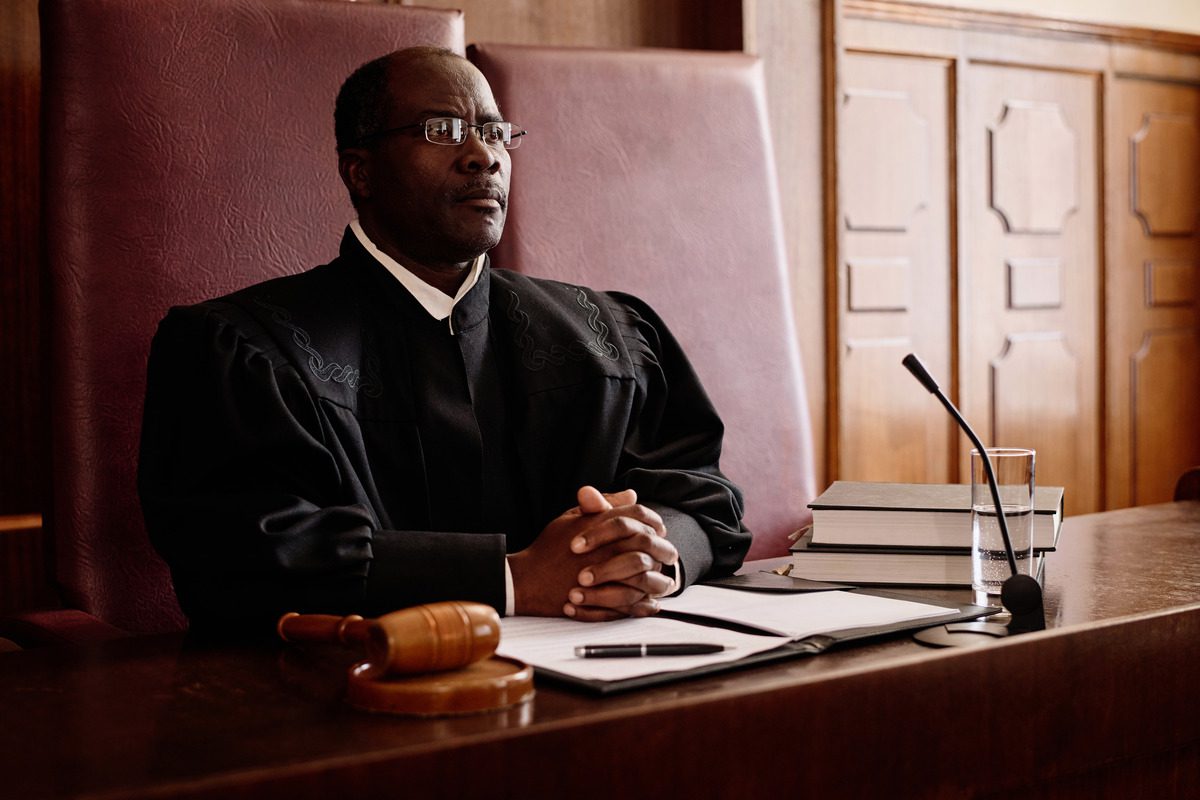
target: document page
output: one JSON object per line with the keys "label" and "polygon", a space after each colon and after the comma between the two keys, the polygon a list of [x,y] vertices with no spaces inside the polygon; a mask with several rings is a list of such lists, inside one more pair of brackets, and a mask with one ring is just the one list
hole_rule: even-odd
{"label": "document page", "polygon": [[[497,654],[522,661],[531,665],[583,679],[613,681],[659,673],[688,670],[708,665],[735,661],[750,655],[778,647],[786,642],[786,638],[745,634],[657,617],[618,620],[596,623],[580,622],[564,618],[525,617],[504,617]],[[614,644],[683,644],[720,644],[726,648],[723,652],[708,655],[611,658],[578,658],[574,652],[575,646]]]}
{"label": "document page", "polygon": [[793,594],[777,594],[735,590],[694,584],[677,597],[665,598],[659,602],[662,609],[736,622],[797,639],[849,628],[882,626],[900,622],[954,615],[958,610],[918,602],[839,591],[814,592]]}

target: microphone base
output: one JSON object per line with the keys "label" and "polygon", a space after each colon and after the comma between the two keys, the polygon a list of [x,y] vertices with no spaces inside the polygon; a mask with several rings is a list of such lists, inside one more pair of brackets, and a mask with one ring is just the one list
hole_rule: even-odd
{"label": "microphone base", "polygon": [[1023,574],[1016,574],[1005,580],[1000,593],[1005,613],[998,614],[991,619],[1005,619],[1007,625],[994,621],[978,621],[945,624],[916,632],[913,637],[917,642],[934,647],[952,647],[988,644],[998,639],[1045,629],[1045,616],[1041,586],[1034,578]]}
{"label": "microphone base", "polygon": [[985,645],[1012,634],[1005,625],[992,622],[975,621],[941,625],[917,631],[912,638],[919,643],[933,647],[957,647]]}

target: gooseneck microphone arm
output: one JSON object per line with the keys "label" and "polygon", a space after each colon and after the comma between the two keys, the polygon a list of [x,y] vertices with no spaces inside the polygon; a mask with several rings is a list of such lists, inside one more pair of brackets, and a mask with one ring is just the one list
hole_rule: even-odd
{"label": "gooseneck microphone arm", "polygon": [[[1001,601],[1012,616],[1006,630],[1008,635],[1045,629],[1045,616],[1041,586],[1032,576],[1019,573],[992,464],[983,444],[953,404],[948,400],[915,354],[908,354],[902,361],[903,365],[917,378],[928,391],[936,396],[960,426],[981,455],[1012,576],[1004,581],[1001,590]],[[943,646],[961,643],[951,634],[969,631],[951,631],[952,626],[946,625],[947,636],[934,637],[934,643]],[[966,623],[959,628],[971,628],[974,623]]]}
{"label": "gooseneck microphone arm", "polygon": [[908,354],[901,363],[914,375],[929,392],[935,395],[956,421],[980,454],[996,512],[1010,570],[1012,575],[1018,574],[1014,549],[1011,543],[1010,536],[999,493],[998,484],[995,477],[992,464],[985,448],[978,437],[954,405],[944,394],[918,357],[914,354]]}

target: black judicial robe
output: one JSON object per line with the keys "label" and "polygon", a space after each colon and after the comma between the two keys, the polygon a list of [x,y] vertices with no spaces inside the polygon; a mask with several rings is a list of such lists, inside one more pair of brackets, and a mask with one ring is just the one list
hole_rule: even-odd
{"label": "black judicial robe", "polygon": [[152,344],[139,469],[139,490],[150,537],[171,568],[178,598],[193,626],[267,626],[284,611],[378,614],[413,604],[446,599],[473,599],[504,610],[504,554],[525,548],[548,522],[576,504],[575,491],[587,483],[607,492],[629,488],[663,516],[689,583],[706,574],[728,574],[738,567],[749,545],[739,490],[718,470],[723,426],[678,345],[652,310],[638,299],[485,268],[476,286],[456,305],[450,321],[435,321],[347,230],[338,259],[301,274],[268,281],[216,300],[170,310]]}

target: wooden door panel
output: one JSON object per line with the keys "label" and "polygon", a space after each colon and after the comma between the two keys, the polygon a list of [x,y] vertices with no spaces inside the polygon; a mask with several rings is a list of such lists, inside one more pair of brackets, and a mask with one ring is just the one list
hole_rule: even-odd
{"label": "wooden door panel", "polygon": [[839,104],[839,169],[843,244],[837,281],[838,354],[837,477],[844,479],[931,482],[956,480],[950,425],[942,409],[901,366],[902,357],[916,351],[949,392],[954,388],[951,359],[950,153],[950,105],[951,61],[865,53],[851,53],[844,58]]}
{"label": "wooden door panel", "polygon": [[990,206],[1002,219],[1006,232],[1061,234],[1068,217],[1079,209],[1077,199],[1079,158],[1077,138],[1058,103],[1006,100],[996,121],[988,126]]}
{"label": "wooden door panel", "polygon": [[1143,345],[1131,358],[1133,470],[1131,484],[1134,488],[1133,505],[1140,505],[1162,502],[1171,499],[1176,481],[1185,470],[1197,463],[1194,430],[1198,404],[1196,366],[1200,361],[1200,334],[1194,329],[1147,332]]}
{"label": "wooden door panel", "polygon": [[1145,112],[1142,116],[1142,125],[1132,137],[1131,185],[1133,190],[1132,205],[1135,214],[1142,223],[1145,233],[1150,236],[1192,236],[1197,230],[1200,177],[1200,132],[1195,115],[1191,113]]}
{"label": "wooden door panel", "polygon": [[960,305],[962,410],[991,445],[1037,449],[1039,484],[1065,486],[1068,513],[1087,513],[1101,507],[1099,336],[1098,92],[1099,75],[984,63],[971,63],[967,69],[962,121]]}
{"label": "wooden door panel", "polygon": [[941,412],[941,406],[900,367],[902,358],[914,349],[912,341],[908,337],[848,340],[841,360],[843,385],[852,388],[842,394],[843,418],[854,420],[853,435],[843,437],[842,462],[853,465],[853,473],[841,475],[845,479],[872,481],[935,482],[928,474],[928,464],[947,460],[945,413],[929,414],[931,405]]}
{"label": "wooden door panel", "polygon": [[[915,106],[914,92],[928,91],[924,87],[897,91],[852,87],[845,89],[842,107],[842,120],[850,158],[845,160],[843,170],[845,191],[844,216],[847,231],[879,231],[908,232],[914,216],[928,205],[929,183],[928,167],[930,138],[929,122]],[[866,78],[873,77],[869,64],[877,63],[875,59],[868,59],[861,69]]]}
{"label": "wooden door panel", "polygon": [[1023,446],[1022,442],[1035,442],[1037,480],[1047,485],[1061,485],[1052,476],[1070,476],[1080,474],[1084,465],[1079,462],[1080,453],[1073,440],[1074,422],[1081,412],[1081,387],[1082,369],[1079,358],[1067,348],[1065,335],[1059,332],[1014,334],[1007,337],[1002,353],[990,363],[990,387],[992,428],[989,439],[997,446]]}
{"label": "wooden door panel", "polygon": [[[837,346],[830,352],[830,443],[834,477],[914,475],[933,481],[963,479],[968,447],[952,428],[944,433],[908,403],[888,361],[903,341],[919,353],[981,435],[997,443],[1038,448],[1040,483],[1066,485],[1069,514],[1169,500],[1178,471],[1200,462],[1200,137],[1200,39],[1127,29],[1062,36],[1059,22],[920,6],[917,14],[905,3],[856,0],[837,4],[827,67],[836,74],[836,166],[839,179],[834,273]],[[919,442],[939,437],[949,445],[948,463],[933,457],[922,470],[911,466]],[[933,261],[921,254],[947,255],[948,285],[925,271]],[[932,301],[946,285],[952,293],[947,315]],[[947,199],[950,225],[936,227]],[[951,337],[945,351],[937,346],[942,331]],[[894,450],[880,457],[874,441]]]}
{"label": "wooden door panel", "polygon": [[1200,428],[1197,402],[1200,397],[1200,351],[1197,347],[1200,258],[1200,88],[1182,83],[1118,77],[1110,91],[1108,172],[1109,252],[1106,268],[1106,344],[1107,374],[1108,505],[1112,508],[1170,500],[1179,473],[1200,462]]}

